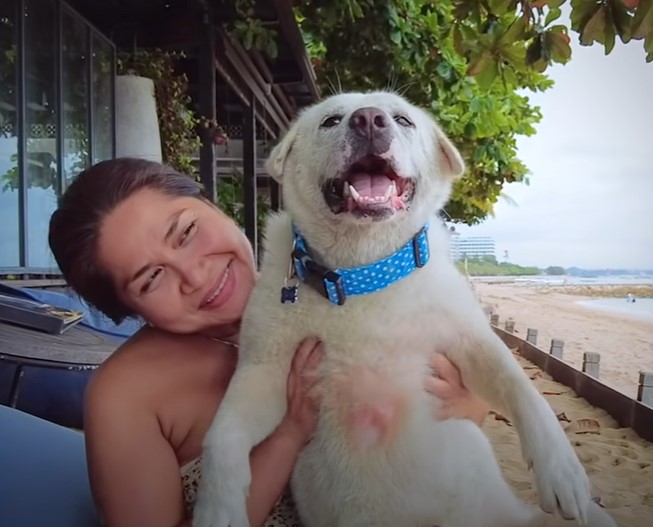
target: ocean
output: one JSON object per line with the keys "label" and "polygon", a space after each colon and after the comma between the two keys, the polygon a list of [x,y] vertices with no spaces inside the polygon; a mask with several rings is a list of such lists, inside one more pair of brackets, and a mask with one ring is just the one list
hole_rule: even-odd
{"label": "ocean", "polygon": [[470,276],[471,281],[484,282],[501,282],[518,284],[541,285],[551,285],[555,286],[566,285],[653,285],[653,276],[649,275],[623,275],[605,276],[587,277],[573,276],[533,275],[531,276]]}
{"label": "ocean", "polygon": [[639,298],[634,302],[627,302],[625,298],[598,298],[596,299],[578,301],[577,304],[598,311],[624,315],[630,317],[649,321],[653,321],[653,298]]}

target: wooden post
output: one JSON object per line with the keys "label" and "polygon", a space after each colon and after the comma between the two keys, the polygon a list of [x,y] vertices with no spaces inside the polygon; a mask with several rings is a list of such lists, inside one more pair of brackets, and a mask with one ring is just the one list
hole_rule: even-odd
{"label": "wooden post", "polygon": [[583,358],[582,371],[587,374],[597,379],[599,378],[599,374],[600,354],[595,352],[584,352]]}
{"label": "wooden post", "polygon": [[653,372],[646,372],[640,371],[639,376],[639,382],[637,398],[638,401],[651,407],[653,407]]}
{"label": "wooden post", "polygon": [[558,358],[558,359],[562,359],[563,354],[564,342],[563,340],[555,338],[551,340],[550,354]]}
{"label": "wooden post", "polygon": [[[199,114],[210,120],[215,120],[217,113],[217,85],[215,60],[216,54],[216,46],[215,29],[211,17],[212,11],[207,8],[200,16],[200,29],[198,49],[198,98]],[[216,176],[216,157],[213,140],[213,129],[201,127],[200,132],[201,144],[199,154],[199,175],[206,194],[212,203],[217,203]]]}
{"label": "wooden post", "polygon": [[512,320],[507,320],[505,323],[505,331],[509,333],[513,333],[514,331],[515,322]]}
{"label": "wooden post", "polygon": [[499,324],[499,315],[497,314],[492,314],[490,318],[490,321],[491,325],[496,326],[500,325]]}
{"label": "wooden post", "polygon": [[535,346],[537,345],[537,341],[538,329],[528,328],[527,330],[527,334],[526,341]]}
{"label": "wooden post", "polygon": [[244,223],[245,233],[251,243],[257,268],[259,263],[258,256],[257,209],[257,189],[256,158],[257,154],[256,147],[256,100],[254,95],[250,94],[250,104],[244,108],[243,115],[243,167],[244,189],[243,193],[244,219]]}

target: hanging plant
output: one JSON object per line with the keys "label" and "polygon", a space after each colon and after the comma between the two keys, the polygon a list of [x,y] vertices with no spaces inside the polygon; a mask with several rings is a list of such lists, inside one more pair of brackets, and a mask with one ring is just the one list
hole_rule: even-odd
{"label": "hanging plant", "polygon": [[185,74],[178,73],[177,66],[179,59],[184,58],[184,54],[179,52],[169,52],[158,49],[149,50],[137,49],[132,52],[120,52],[117,57],[117,71],[119,75],[137,75],[151,79],[154,83],[163,161],[180,172],[191,175],[196,172],[194,160],[201,142],[197,131],[201,121],[189,108],[190,98],[188,88],[188,80]]}

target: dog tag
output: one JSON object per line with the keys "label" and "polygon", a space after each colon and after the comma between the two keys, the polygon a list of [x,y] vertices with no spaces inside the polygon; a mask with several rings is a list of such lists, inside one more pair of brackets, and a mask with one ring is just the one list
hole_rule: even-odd
{"label": "dog tag", "polygon": [[298,289],[296,285],[291,286],[286,286],[282,287],[281,292],[281,303],[296,303],[298,296]]}

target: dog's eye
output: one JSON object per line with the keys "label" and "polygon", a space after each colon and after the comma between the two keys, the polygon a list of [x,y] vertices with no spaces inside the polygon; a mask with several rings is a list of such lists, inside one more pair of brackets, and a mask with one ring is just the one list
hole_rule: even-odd
{"label": "dog's eye", "polygon": [[394,119],[399,125],[406,127],[410,127],[415,125],[408,118],[403,115],[396,115],[395,114]]}
{"label": "dog's eye", "polygon": [[327,118],[322,122],[320,126],[323,128],[329,128],[334,127],[341,123],[342,119],[342,115],[334,115]]}

